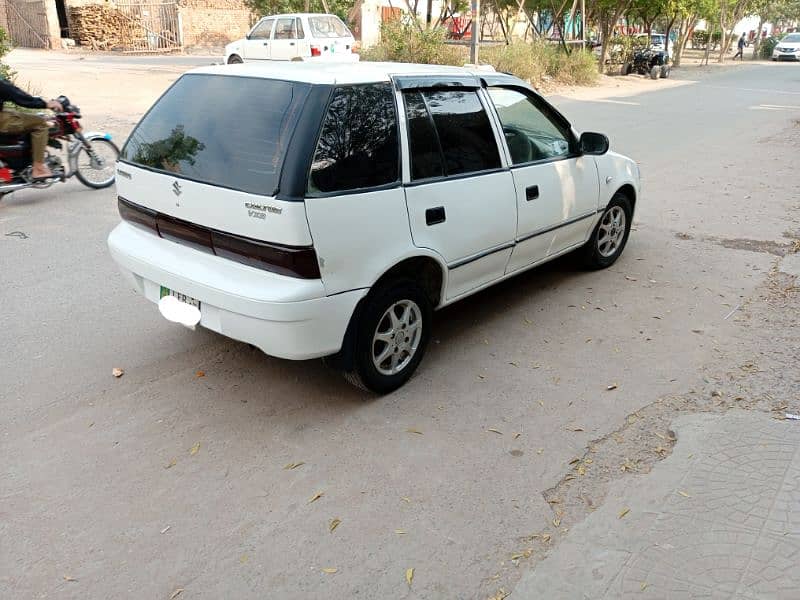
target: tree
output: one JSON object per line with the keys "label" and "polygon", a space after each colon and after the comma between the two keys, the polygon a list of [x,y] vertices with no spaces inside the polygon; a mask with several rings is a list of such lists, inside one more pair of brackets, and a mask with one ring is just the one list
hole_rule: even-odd
{"label": "tree", "polygon": [[719,3],[719,24],[721,31],[720,51],[718,61],[720,63],[724,62],[725,53],[729,50],[731,42],[731,35],[736,24],[744,17],[751,12],[755,0],[717,0]]}
{"label": "tree", "polygon": [[632,0],[590,0],[587,4],[587,11],[591,16],[593,21],[599,24],[600,37],[602,42],[600,57],[598,63],[599,69],[601,73],[604,71],[606,59],[608,55],[608,51],[615,25],[631,5]]}

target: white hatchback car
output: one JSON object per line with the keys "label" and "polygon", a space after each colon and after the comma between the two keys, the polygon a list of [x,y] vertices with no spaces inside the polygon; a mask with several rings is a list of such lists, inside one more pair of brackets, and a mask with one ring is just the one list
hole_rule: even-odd
{"label": "white hatchback car", "polygon": [[608,151],[608,139],[600,133],[576,134],[566,119],[527,84],[510,75],[453,67],[401,64],[275,63],[201,68],[185,74],[156,102],[130,135],[118,164],[118,207],[123,220],[108,237],[110,252],[133,287],[158,306],[168,319],[204,327],[255,346],[270,355],[290,359],[330,358],[356,385],[384,394],[404,384],[419,365],[430,337],[432,311],[566,253],[578,250],[589,269],[612,265],[626,245],[640,190],[638,166],[630,159]]}
{"label": "white hatchback car", "polygon": [[337,16],[329,14],[283,14],[263,18],[257,22],[245,38],[228,44],[225,49],[225,63],[234,64],[249,61],[272,60],[288,61],[307,60],[330,60],[357,61],[358,55],[353,53],[355,40],[348,28]]}

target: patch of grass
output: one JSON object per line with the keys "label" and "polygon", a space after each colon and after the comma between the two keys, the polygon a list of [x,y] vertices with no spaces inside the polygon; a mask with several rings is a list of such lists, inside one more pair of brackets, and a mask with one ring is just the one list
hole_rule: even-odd
{"label": "patch of grass", "polygon": [[446,31],[442,28],[436,28],[428,30],[421,30],[413,24],[406,24],[396,20],[384,23],[381,28],[381,41],[374,46],[361,51],[361,58],[366,61],[389,62],[400,62],[445,65],[463,65],[465,61],[465,54],[463,48],[446,44]]}
{"label": "patch of grass", "polygon": [[568,54],[559,46],[541,41],[531,43],[517,42],[507,45],[491,47],[482,50],[482,62],[492,65],[496,70],[512,74],[531,83],[535,87],[549,87],[554,84],[569,85],[594,85],[598,79],[597,62],[595,57],[591,52],[576,49]]}

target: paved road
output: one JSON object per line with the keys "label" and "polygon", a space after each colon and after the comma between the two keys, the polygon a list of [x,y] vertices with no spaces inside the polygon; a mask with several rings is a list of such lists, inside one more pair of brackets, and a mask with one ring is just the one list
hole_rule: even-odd
{"label": "paved road", "polygon": [[[117,221],[113,190],[89,193],[73,182],[48,191],[18,193],[0,202],[0,457],[0,598],[168,597],[180,587],[185,598],[344,598],[484,598],[501,588],[512,589],[526,564],[512,557],[533,533],[550,531],[554,541],[568,539],[578,517],[566,512],[554,527],[553,510],[541,493],[557,485],[589,444],[617,429],[627,416],[663,397],[691,390],[709,369],[729,369],[749,353],[772,350],[749,338],[739,313],[725,317],[763,287],[776,258],[800,233],[796,191],[797,121],[800,117],[800,69],[789,65],[744,66],[715,73],[683,86],[598,102],[554,99],[579,128],[608,132],[614,148],[641,161],[645,187],[631,241],[621,260],[607,272],[584,273],[565,260],[519,277],[439,313],[431,351],[415,379],[395,394],[376,400],[365,398],[316,361],[295,363],[277,360],[205,331],[191,332],[164,322],[154,308],[125,287],[107,252],[104,240]],[[116,82],[104,97],[134,110],[145,75],[135,74],[131,85],[104,65],[100,77]],[[93,124],[125,133],[131,117],[95,104]],[[50,64],[25,58],[25,74],[45,85],[54,77]],[[65,63],[57,69],[65,80],[76,66]],[[110,376],[114,366],[126,369],[121,380]],[[154,97],[168,77],[146,89]],[[408,568],[415,569],[411,586],[404,579]]]}

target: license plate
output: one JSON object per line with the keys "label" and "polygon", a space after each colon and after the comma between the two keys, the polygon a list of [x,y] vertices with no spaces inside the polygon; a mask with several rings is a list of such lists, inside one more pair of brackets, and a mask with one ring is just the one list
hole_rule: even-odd
{"label": "license plate", "polygon": [[200,301],[191,297],[176,291],[162,286],[160,288],[160,298],[171,295],[180,301],[200,309]]}

